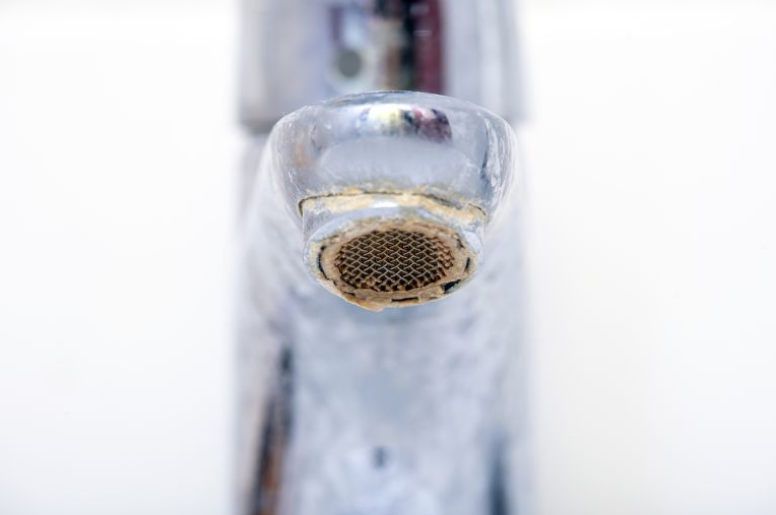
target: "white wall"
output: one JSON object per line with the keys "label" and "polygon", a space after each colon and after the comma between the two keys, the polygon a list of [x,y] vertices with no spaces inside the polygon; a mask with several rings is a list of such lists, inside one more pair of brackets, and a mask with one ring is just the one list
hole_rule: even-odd
{"label": "white wall", "polygon": [[241,152],[233,112],[233,22],[229,8],[118,10],[12,7],[0,11],[0,512],[4,515],[62,514],[67,515],[215,515],[227,512],[230,379],[231,354],[228,286],[232,214],[231,191]]}
{"label": "white wall", "polygon": [[524,21],[533,119],[522,135],[528,172],[531,221],[528,245],[534,384],[532,395],[538,507],[542,514],[776,514],[776,232],[776,5],[769,3],[667,4],[655,7],[600,3],[596,8],[573,3],[535,1],[526,7]]}
{"label": "white wall", "polygon": [[[767,515],[776,512],[776,332],[772,316],[776,307],[776,204],[776,6],[767,2],[640,2],[525,0],[521,20],[531,118],[522,131],[529,204],[527,254],[529,269],[533,512],[544,515],[732,514]],[[230,2],[87,2],[14,2],[0,6],[0,514],[220,515],[228,510],[231,365],[229,269],[235,179],[243,145],[234,121],[235,6]]]}

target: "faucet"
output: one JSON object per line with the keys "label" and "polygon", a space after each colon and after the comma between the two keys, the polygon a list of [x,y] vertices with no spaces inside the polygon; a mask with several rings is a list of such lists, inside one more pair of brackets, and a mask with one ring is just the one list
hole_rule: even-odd
{"label": "faucet", "polygon": [[239,330],[238,512],[242,515],[505,515],[522,502],[515,493],[514,441],[517,430],[507,401],[520,322],[520,297],[516,141],[510,122],[517,116],[510,0],[244,0],[242,9],[241,118],[251,138],[242,186],[246,192],[240,221]]}

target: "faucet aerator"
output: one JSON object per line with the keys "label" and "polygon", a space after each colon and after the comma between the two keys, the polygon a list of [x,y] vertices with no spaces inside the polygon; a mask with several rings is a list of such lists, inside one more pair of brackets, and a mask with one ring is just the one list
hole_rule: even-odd
{"label": "faucet aerator", "polygon": [[305,208],[311,210],[344,209],[314,234],[307,246],[308,268],[314,277],[330,291],[350,302],[370,310],[379,311],[386,307],[406,307],[440,299],[452,293],[472,275],[479,260],[479,239],[474,236],[483,217],[477,209],[456,209],[419,195],[371,195],[349,196],[332,196],[314,206],[305,202]]}

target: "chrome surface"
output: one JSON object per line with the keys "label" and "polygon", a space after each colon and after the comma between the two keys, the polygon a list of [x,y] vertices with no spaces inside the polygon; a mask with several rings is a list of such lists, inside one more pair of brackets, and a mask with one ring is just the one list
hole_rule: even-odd
{"label": "chrome surface", "polygon": [[[284,170],[276,179],[290,211],[299,210],[303,201],[312,198],[361,191],[388,193],[412,193],[443,197],[454,205],[471,205],[487,213],[498,205],[508,188],[514,148],[511,128],[503,119],[468,102],[443,96],[414,94],[407,92],[378,92],[346,96],[299,109],[277,124],[270,138],[267,157],[274,168]],[[364,162],[378,165],[375,172],[364,173]]]}
{"label": "chrome surface", "polygon": [[[504,515],[520,504],[513,460],[517,427],[506,392],[515,389],[514,358],[522,318],[515,134],[508,123],[480,105],[511,119],[516,113],[510,3],[506,1],[370,0],[249,0],[244,3],[241,109],[243,123],[255,135],[275,127],[253,144],[246,161],[245,196],[240,228],[242,240],[239,313],[240,385],[239,508],[240,515]],[[411,240],[438,242],[445,257],[445,272],[395,291],[345,284],[339,266],[342,248],[364,236],[376,239],[385,234],[411,234]],[[402,262],[392,254],[386,270]],[[415,257],[402,249],[408,268]],[[380,91],[401,88],[427,91]]]}
{"label": "chrome surface", "polygon": [[470,101],[512,120],[517,114],[515,25],[511,0],[243,0],[240,104],[243,123],[252,131],[267,131],[280,117],[308,104],[347,94],[381,90],[411,90],[442,94]]}
{"label": "chrome surface", "polygon": [[[398,92],[358,95],[306,108],[281,121],[271,135],[258,170],[242,229],[244,248],[241,361],[243,367],[242,513],[321,514],[488,514],[504,502],[497,494],[504,479],[505,437],[510,433],[503,420],[502,376],[517,331],[515,309],[519,302],[516,223],[512,191],[515,144],[511,128],[499,118],[467,102],[421,93]],[[343,301],[319,286],[316,262],[303,259],[323,231],[334,231],[363,217],[387,224],[395,217],[404,219],[419,213],[468,236],[480,262],[471,282],[438,302],[373,313]],[[417,105],[436,110],[449,121],[449,138],[437,139],[387,126],[380,136],[355,129],[362,113],[399,106]],[[442,202],[448,210],[429,215],[423,203],[396,205],[384,200],[398,195],[426,197]],[[474,206],[477,216],[456,217],[456,206]],[[344,129],[334,139],[321,139],[327,125]],[[372,196],[368,202],[347,204],[354,192]],[[308,201],[326,197],[328,204],[307,207]]]}

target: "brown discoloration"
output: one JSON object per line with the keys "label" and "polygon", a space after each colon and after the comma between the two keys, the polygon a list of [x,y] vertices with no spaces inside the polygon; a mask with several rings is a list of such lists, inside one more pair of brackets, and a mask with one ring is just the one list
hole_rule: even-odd
{"label": "brown discoloration", "polygon": [[367,192],[353,187],[335,194],[308,198],[300,203],[300,212],[328,211],[330,213],[342,213],[372,207],[378,198],[388,197],[398,205],[405,207],[416,207],[425,209],[441,217],[453,220],[455,224],[463,226],[485,221],[487,217],[481,208],[462,201],[446,199],[441,199],[421,191],[395,193],[388,190],[384,192],[373,190]]}
{"label": "brown discoloration", "polygon": [[[473,274],[476,255],[461,236],[461,228],[481,222],[484,216],[477,208],[459,209],[419,194],[390,195],[390,202],[402,207],[420,207],[434,215],[434,220],[411,214],[399,217],[378,217],[355,221],[324,240],[312,245],[308,250],[317,267],[316,277],[327,289],[345,299],[366,309],[378,311],[386,307],[400,307],[421,304],[450,295]],[[325,210],[331,213],[342,213],[374,207],[376,195],[362,194],[325,197],[310,199],[304,203],[305,210]]]}
{"label": "brown discoloration", "polygon": [[452,252],[448,244],[438,237],[429,235],[424,232],[391,227],[375,230],[352,239],[341,246],[334,260],[334,264],[339,273],[342,282],[355,290],[368,290],[385,293],[413,291],[438,282],[448,275],[455,263]]}

